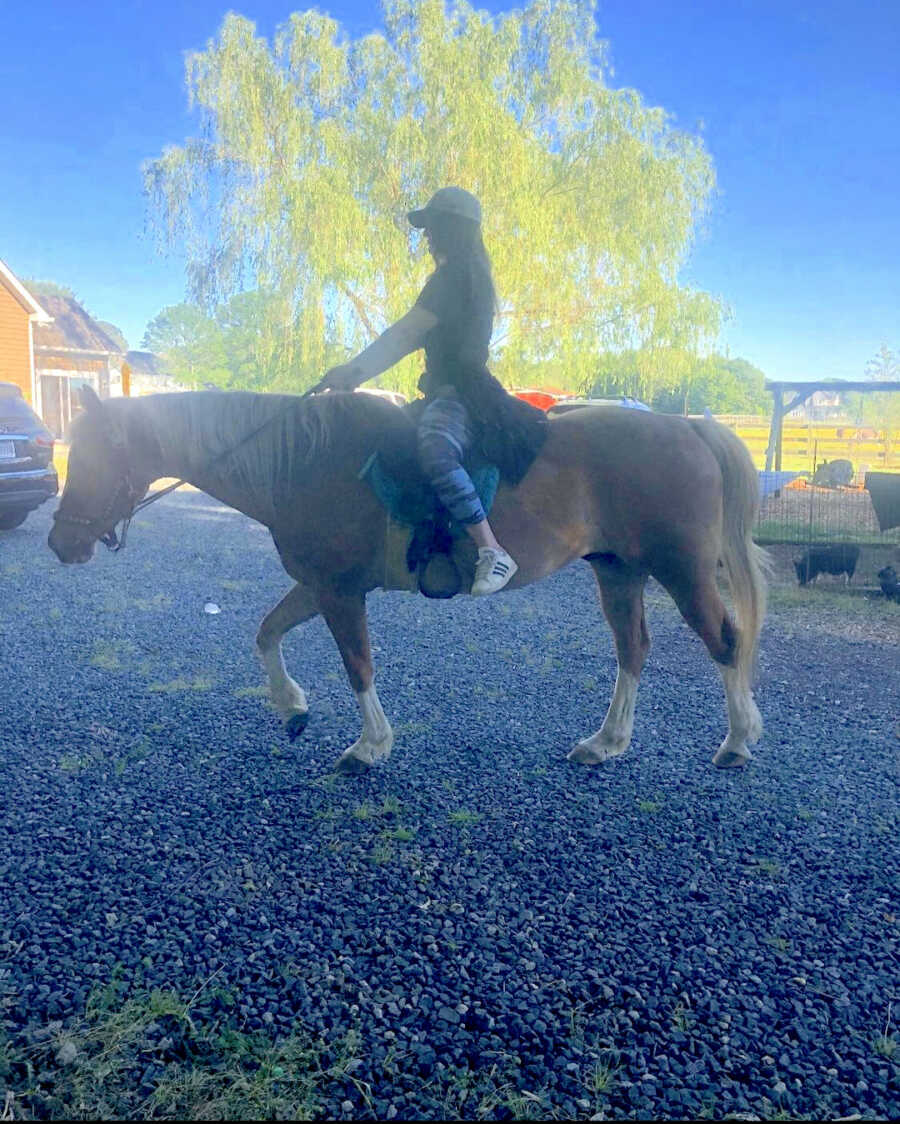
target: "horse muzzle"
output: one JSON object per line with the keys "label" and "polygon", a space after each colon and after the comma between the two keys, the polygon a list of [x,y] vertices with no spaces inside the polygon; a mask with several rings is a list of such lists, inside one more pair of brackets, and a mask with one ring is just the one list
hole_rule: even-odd
{"label": "horse muzzle", "polygon": [[93,557],[96,540],[81,530],[56,523],[48,534],[48,545],[63,564],[86,563]]}

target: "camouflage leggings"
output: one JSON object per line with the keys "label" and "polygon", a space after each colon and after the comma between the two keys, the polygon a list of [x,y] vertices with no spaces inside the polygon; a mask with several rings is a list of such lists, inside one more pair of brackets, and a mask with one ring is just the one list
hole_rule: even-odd
{"label": "camouflage leggings", "polygon": [[487,517],[471,479],[462,462],[473,441],[472,429],[466,408],[450,389],[448,394],[434,398],[427,404],[418,427],[418,449],[420,462],[439,498],[456,522],[467,525],[481,522]]}

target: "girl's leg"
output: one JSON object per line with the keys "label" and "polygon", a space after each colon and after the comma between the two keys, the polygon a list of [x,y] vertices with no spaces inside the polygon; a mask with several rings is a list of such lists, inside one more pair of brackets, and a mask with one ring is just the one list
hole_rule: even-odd
{"label": "girl's leg", "polygon": [[462,464],[465,453],[471,446],[473,438],[466,409],[458,399],[441,397],[430,402],[424,412],[418,431],[418,445],[420,461],[438,496],[453,518],[463,526],[479,547],[479,557],[472,592],[477,595],[494,592],[506,585],[517,569],[517,565],[497,542],[471,479]]}

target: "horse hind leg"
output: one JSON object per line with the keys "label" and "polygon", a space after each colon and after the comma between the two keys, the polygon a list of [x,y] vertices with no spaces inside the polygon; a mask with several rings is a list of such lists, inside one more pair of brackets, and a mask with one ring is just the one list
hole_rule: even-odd
{"label": "horse hind leg", "polygon": [[298,582],[266,616],[260,626],[256,640],[258,651],[268,677],[270,699],[284,721],[287,731],[292,739],[300,736],[307,725],[309,710],[306,696],[303,690],[288,674],[284,663],[281,644],[282,638],[290,629],[318,614],[319,609],[312,591]]}
{"label": "horse hind leg", "polygon": [[674,577],[661,575],[660,580],[673,597],[684,619],[701,638],[719,669],[724,686],[729,726],[728,733],[711,761],[719,768],[743,767],[752,757],[749,746],[757,742],[762,732],[762,720],[751,690],[749,669],[740,658],[741,635],[729,616],[715,583],[714,570],[711,566],[708,574],[686,573]]}
{"label": "horse hind leg", "polygon": [[630,569],[615,558],[590,558],[598,582],[604,613],[613,631],[618,665],[614,692],[604,721],[599,731],[590,737],[578,742],[568,755],[568,759],[585,764],[596,764],[623,754],[630,744],[640,675],[650,647],[650,638],[644,610],[643,595],[647,575]]}

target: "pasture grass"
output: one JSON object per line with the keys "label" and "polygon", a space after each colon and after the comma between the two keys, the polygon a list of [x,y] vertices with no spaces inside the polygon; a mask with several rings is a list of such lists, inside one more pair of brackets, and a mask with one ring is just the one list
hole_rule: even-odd
{"label": "pasture grass", "polygon": [[359,1066],[360,1036],[352,1029],[330,1044],[295,1026],[282,1037],[239,1029],[228,1010],[236,1001],[227,989],[202,987],[186,1000],[172,990],[141,991],[126,999],[116,978],[105,987],[95,990],[88,999],[84,1016],[69,1025],[53,1022],[36,1043],[20,1048],[0,1034],[0,1076],[6,1086],[3,1119],[134,1119],[157,1120],[220,1119],[312,1119],[323,1114],[323,1100],[329,1089],[346,1099],[350,1087],[355,1116],[372,1113],[369,1086],[353,1077]]}
{"label": "pasture grass", "polygon": [[836,581],[827,583],[823,580],[821,584],[813,584],[802,587],[796,584],[770,584],[768,594],[768,609],[773,611],[805,608],[814,613],[823,610],[839,611],[849,615],[897,621],[900,617],[900,603],[888,600],[878,594],[863,594],[862,587],[846,586]]}

